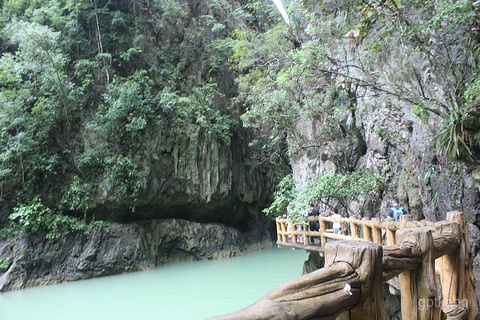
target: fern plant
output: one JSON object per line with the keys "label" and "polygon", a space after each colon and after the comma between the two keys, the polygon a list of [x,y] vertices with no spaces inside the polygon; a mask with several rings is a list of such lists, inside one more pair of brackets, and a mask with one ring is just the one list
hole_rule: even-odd
{"label": "fern plant", "polygon": [[456,106],[452,106],[451,111],[448,115],[442,116],[443,120],[443,128],[435,137],[440,149],[448,156],[454,159],[464,158],[471,163],[475,161],[473,150],[475,144],[478,144],[478,139],[476,142],[475,140],[465,124],[466,120],[470,118],[469,112],[460,109]]}

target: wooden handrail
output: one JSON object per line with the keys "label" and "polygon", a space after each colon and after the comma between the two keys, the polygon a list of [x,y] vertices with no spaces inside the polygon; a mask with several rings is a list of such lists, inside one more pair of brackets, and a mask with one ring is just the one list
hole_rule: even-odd
{"label": "wooden handrail", "polygon": [[[468,239],[468,231],[463,213],[452,212],[447,214],[447,221],[432,223],[408,221],[409,216],[397,223],[390,221],[380,221],[373,219],[356,219],[344,218],[336,220],[326,217],[308,217],[303,221],[319,221],[320,230],[316,232],[303,230],[296,232],[293,223],[284,218],[277,219],[278,233],[277,240],[292,237],[292,242],[296,236],[314,234],[322,238],[321,244],[325,246],[325,267],[284,284],[280,286],[255,303],[237,312],[212,318],[216,320],[251,319],[263,320],[304,319],[335,319],[341,314],[347,311],[349,320],[371,319],[380,320],[386,319],[386,311],[383,299],[382,284],[398,275],[401,293],[402,319],[439,320],[443,318],[441,311],[449,319],[477,320],[479,315],[472,270],[472,259]],[[346,235],[335,234],[326,228],[326,222],[341,221],[350,225],[351,234]],[[392,242],[392,235],[388,235],[389,231],[395,233],[395,244],[385,245],[373,242],[383,242],[383,235],[387,236],[387,242]],[[348,241],[335,241],[323,243],[324,237]],[[364,238],[359,237],[355,229],[362,227]],[[282,230],[287,223],[292,223],[290,231]],[[294,243],[310,249],[312,246]],[[365,241],[352,241],[360,238]]]}
{"label": "wooden handrail", "polygon": [[[309,216],[298,219],[303,226],[302,231],[297,231],[292,221],[286,217],[280,217],[276,218],[277,230],[277,244],[282,245],[289,245],[294,242],[299,247],[311,247],[310,238],[321,238],[317,248],[320,252],[328,239],[341,240],[356,240],[372,242],[384,245],[394,245],[396,231],[405,228],[426,228],[434,232],[436,227],[434,222],[424,220],[420,221],[414,221],[407,215],[401,216],[401,222],[396,222],[391,218],[382,221],[377,218],[368,218],[358,219],[353,217],[336,219],[336,218],[321,215],[317,216]],[[335,234],[331,228],[327,228],[327,223],[333,223],[336,222],[342,224],[342,234]],[[311,231],[308,226],[309,222],[319,222],[319,231]],[[302,235],[305,241],[297,241]]]}

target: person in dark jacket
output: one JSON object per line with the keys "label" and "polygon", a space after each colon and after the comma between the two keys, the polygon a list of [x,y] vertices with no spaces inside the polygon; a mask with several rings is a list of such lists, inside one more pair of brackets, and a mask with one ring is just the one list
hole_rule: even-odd
{"label": "person in dark jacket", "polygon": [[[314,207],[316,206],[312,203],[309,203],[309,207],[308,216],[312,216],[317,217],[319,216],[319,210]],[[319,229],[319,222],[318,220],[316,221],[310,221],[309,223],[310,231],[318,231]],[[314,238],[310,238],[310,244],[314,244]]]}
{"label": "person in dark jacket", "polygon": [[[308,216],[318,216],[319,214],[319,210],[314,207],[316,206],[312,203],[309,203],[309,207]],[[309,226],[310,224],[310,230],[313,231],[318,231],[319,229],[319,222],[317,221],[310,221]]]}

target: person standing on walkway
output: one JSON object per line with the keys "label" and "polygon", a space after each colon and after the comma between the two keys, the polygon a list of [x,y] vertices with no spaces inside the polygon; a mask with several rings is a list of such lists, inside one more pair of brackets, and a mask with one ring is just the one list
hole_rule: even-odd
{"label": "person standing on walkway", "polygon": [[335,219],[337,221],[333,222],[332,228],[333,226],[333,232],[336,234],[340,234],[341,236],[342,232],[341,227],[342,227],[340,222],[337,220],[340,220],[342,218],[340,214],[338,214],[338,210],[337,209],[333,209],[331,213],[332,213],[331,217]]}
{"label": "person standing on walkway", "polygon": [[391,201],[392,205],[392,206],[387,213],[387,217],[391,217],[395,219],[396,222],[400,221],[400,217],[401,215],[405,215],[408,213],[407,212],[404,208],[399,205],[399,201],[398,197],[393,197]]}
{"label": "person standing on walkway", "polygon": [[[317,217],[319,216],[319,210],[314,207],[316,206],[312,203],[309,203],[309,207],[308,216],[312,216]],[[319,229],[319,221],[310,221],[309,226],[310,224],[310,230],[313,231],[318,231]]]}

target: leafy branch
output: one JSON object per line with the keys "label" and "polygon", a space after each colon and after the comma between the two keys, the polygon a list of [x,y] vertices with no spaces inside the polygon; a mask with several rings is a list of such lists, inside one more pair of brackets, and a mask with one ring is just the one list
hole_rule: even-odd
{"label": "leafy branch", "polygon": [[291,215],[302,215],[308,203],[319,203],[327,207],[341,207],[349,215],[354,214],[351,211],[351,203],[356,202],[362,206],[370,200],[380,195],[383,189],[384,183],[383,179],[379,176],[374,174],[371,170],[366,169],[348,173],[344,175],[338,174],[323,174],[314,179],[309,180],[307,184],[300,188],[296,187],[292,175],[286,176],[279,184],[274,194],[274,200],[270,207],[264,210],[267,215],[271,214],[275,216],[286,214],[286,206],[289,205]]}

